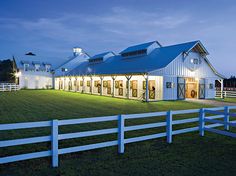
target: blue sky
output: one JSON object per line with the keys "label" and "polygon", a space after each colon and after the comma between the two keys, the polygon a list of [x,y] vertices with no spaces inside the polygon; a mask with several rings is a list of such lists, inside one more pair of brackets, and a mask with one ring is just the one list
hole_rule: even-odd
{"label": "blue sky", "polygon": [[47,60],[55,65],[59,64],[66,60],[72,53],[72,47],[76,46],[80,46],[90,55],[110,50],[117,53],[130,45],[142,43],[149,41],[158,40],[163,46],[168,45],[195,40],[201,40],[210,54],[208,58],[219,72],[227,76],[236,75],[235,67],[236,63],[236,54],[235,49],[236,37],[235,33],[236,29],[236,1],[230,0],[225,1],[221,0],[200,0],[196,1],[184,0],[169,1],[149,0],[125,0],[113,1],[99,0],[95,1],[89,0],[83,1],[73,0],[2,0],[0,2],[0,59],[10,58],[14,55],[19,56],[31,50],[43,59],[41,60]]}

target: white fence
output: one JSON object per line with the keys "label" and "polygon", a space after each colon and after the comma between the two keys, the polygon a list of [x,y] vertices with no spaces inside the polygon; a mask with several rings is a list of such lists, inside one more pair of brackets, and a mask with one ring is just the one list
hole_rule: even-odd
{"label": "white fence", "polygon": [[16,91],[20,89],[19,85],[18,85],[14,83],[0,83],[0,92],[3,91],[1,92],[10,91]]}
{"label": "white fence", "polygon": [[[223,97],[226,98],[236,98],[236,91],[223,91]],[[217,98],[221,98],[221,91],[216,91],[216,96]]]}
{"label": "white fence", "polygon": [[[236,120],[229,119],[232,117],[236,117],[236,115],[229,110],[236,110],[236,106],[230,106],[228,107],[222,107],[202,109],[197,109],[170,111],[144,113],[140,114],[131,114],[85,118],[77,119],[59,120],[32,122],[8,124],[0,124],[0,131],[45,127],[51,127],[51,134],[52,135],[19,139],[13,139],[2,141],[0,141],[0,148],[29,144],[45,142],[51,142],[51,148],[47,150],[38,152],[21,154],[10,156],[0,157],[0,164],[1,164],[30,159],[51,156],[52,158],[52,167],[58,167],[59,163],[59,155],[70,153],[83,151],[113,146],[118,146],[118,153],[125,153],[125,144],[142,141],[164,137],[166,137],[167,143],[172,143],[173,136],[190,132],[199,131],[200,136],[204,136],[204,131],[208,131],[236,138],[236,134],[229,131],[229,126],[236,127]],[[117,132],[117,139],[111,141],[107,141],[99,143],[94,143],[92,144],[75,146],[67,148],[59,148],[59,141],[61,140],[86,137],[110,134],[112,134]],[[117,121],[117,127],[113,128],[108,128],[96,130],[68,133],[59,133],[59,127],[64,126],[86,124],[91,123],[106,122],[109,121]],[[159,127],[165,127],[166,129],[164,132],[129,138],[125,138],[125,133],[131,131],[149,129]],[[125,125],[125,120],[156,117],[160,117],[166,116],[165,120],[155,121],[157,122],[129,126]],[[192,123],[197,123],[195,127],[182,128],[177,130],[172,127],[176,125]],[[194,114],[197,116],[184,119],[173,120],[173,116],[178,115],[183,115],[186,114]],[[224,126],[224,130],[219,130],[214,127]],[[205,116],[207,112],[208,116]]]}

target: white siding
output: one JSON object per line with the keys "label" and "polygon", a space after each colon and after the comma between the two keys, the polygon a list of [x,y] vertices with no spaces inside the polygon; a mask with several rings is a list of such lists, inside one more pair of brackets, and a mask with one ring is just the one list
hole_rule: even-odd
{"label": "white siding", "polygon": [[[149,74],[154,75],[164,76],[162,77],[164,78],[163,85],[163,99],[166,100],[173,100],[177,99],[177,77],[192,77],[200,79],[205,79],[205,98],[214,98],[215,96],[215,80],[220,79],[221,78],[214,73],[214,72],[207,63],[203,57],[201,57],[199,53],[194,52],[190,52],[188,56],[184,58],[182,54],[180,55],[168,65],[165,68],[154,71]],[[196,66],[190,65],[193,64],[190,60],[194,58],[198,58],[200,60],[200,64]],[[170,82],[174,83],[174,88],[170,89],[166,89],[166,82]],[[210,89],[209,84],[213,84],[214,89]]]}
{"label": "white siding", "polygon": [[19,77],[19,84],[20,88],[35,89],[44,89],[48,87],[52,87],[53,83],[52,74],[48,72],[42,72],[26,71],[22,71],[19,73],[21,73]]}
{"label": "white siding", "polygon": [[[205,78],[212,78],[219,79],[219,78],[213,71],[209,66],[205,60],[205,59],[199,56],[199,54],[197,53],[193,53],[191,54],[190,54],[185,58],[184,59],[182,55],[180,55],[168,65],[164,68],[153,72],[151,73],[152,75],[169,76],[186,77]],[[200,58],[201,62],[201,63],[198,68],[194,71],[193,71],[188,68],[190,63],[189,63],[192,57],[193,58],[196,57],[200,57]]]}

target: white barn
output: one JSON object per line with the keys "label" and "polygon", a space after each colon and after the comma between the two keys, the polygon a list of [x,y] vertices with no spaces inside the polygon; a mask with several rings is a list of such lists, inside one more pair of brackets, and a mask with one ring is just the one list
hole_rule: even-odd
{"label": "white barn", "polygon": [[170,46],[163,46],[156,41],[146,43],[129,47],[124,50],[117,55],[112,52],[101,53],[91,57],[79,48],[74,48],[74,56],[65,63],[60,66],[55,72],[55,89],[62,90],[95,94],[132,99],[136,99],[148,101],[169,100],[173,100],[191,98],[204,99],[215,98],[215,80],[220,80],[224,79],[224,76],[220,75],[213,67],[207,58],[208,52],[199,40]]}
{"label": "white barn", "polygon": [[53,87],[53,79],[52,68],[51,64],[44,62],[39,62],[42,58],[37,56],[30,52],[22,56],[18,57],[14,57],[14,59],[17,69],[18,70],[16,75],[18,84],[19,84],[20,89],[48,89]]}

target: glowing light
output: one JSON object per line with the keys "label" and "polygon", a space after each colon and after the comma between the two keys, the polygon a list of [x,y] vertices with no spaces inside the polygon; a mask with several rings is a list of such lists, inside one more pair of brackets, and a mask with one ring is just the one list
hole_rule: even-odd
{"label": "glowing light", "polygon": [[21,76],[21,72],[16,72],[15,74],[15,78],[16,76],[17,78]]}

